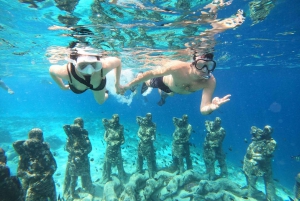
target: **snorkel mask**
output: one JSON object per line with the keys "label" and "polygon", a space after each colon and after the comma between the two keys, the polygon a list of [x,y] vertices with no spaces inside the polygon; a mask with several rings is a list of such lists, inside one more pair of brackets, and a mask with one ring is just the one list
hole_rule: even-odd
{"label": "snorkel mask", "polygon": [[76,67],[77,71],[79,71],[81,73],[90,75],[94,73],[95,72],[100,71],[102,68],[102,63],[100,62],[100,58],[95,56],[85,55],[80,55],[77,59]]}
{"label": "snorkel mask", "polygon": [[205,54],[200,57],[196,58],[196,56],[194,56],[194,62],[192,63],[195,67],[198,70],[204,73],[205,73],[202,77],[205,79],[209,79],[211,77],[212,73],[214,70],[216,66],[216,62],[213,59],[213,54],[211,53],[207,53],[209,54]]}

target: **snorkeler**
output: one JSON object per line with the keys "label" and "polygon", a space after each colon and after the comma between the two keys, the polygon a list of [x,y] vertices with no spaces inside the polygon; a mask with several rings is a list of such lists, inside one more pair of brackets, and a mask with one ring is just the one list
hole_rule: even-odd
{"label": "snorkeler", "polygon": [[136,78],[124,86],[124,90],[130,89],[132,87],[142,82],[143,82],[142,93],[146,91],[148,87],[157,88],[159,89],[161,95],[161,99],[158,105],[163,105],[167,96],[171,96],[175,93],[182,94],[190,94],[197,91],[203,89],[201,105],[200,106],[200,112],[205,115],[209,114],[216,110],[223,104],[229,101],[230,95],[227,95],[222,98],[216,97],[212,99],[212,96],[216,86],[216,80],[212,74],[216,66],[216,63],[213,59],[214,54],[210,53],[206,53],[199,57],[194,57],[194,61],[192,63],[184,62],[178,60],[169,62],[162,68],[158,68],[141,74]]}
{"label": "snorkeler", "polygon": [[[121,60],[115,57],[106,57],[104,58],[99,55],[82,52],[78,51],[78,52],[71,56],[76,62],[76,64],[70,63],[63,65],[52,65],[49,70],[50,75],[57,84],[62,90],[67,90],[71,89],[74,93],[79,94],[84,93],[87,89],[91,89],[94,95],[95,100],[100,104],[102,104],[107,100],[108,96],[108,92],[105,87],[106,85],[106,74],[115,68],[115,84],[116,92],[120,94],[120,84],[121,64]],[[63,81],[63,80],[69,81],[67,85]]]}
{"label": "snorkeler", "polygon": [[7,91],[9,94],[14,94],[14,91],[9,88],[1,79],[0,77],[0,87]]}

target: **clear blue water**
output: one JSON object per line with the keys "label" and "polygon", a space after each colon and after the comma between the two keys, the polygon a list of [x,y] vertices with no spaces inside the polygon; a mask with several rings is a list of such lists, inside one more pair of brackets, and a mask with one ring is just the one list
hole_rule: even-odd
{"label": "clear blue water", "polygon": [[[250,127],[254,125],[261,128],[268,124],[274,128],[273,136],[278,145],[273,162],[274,178],[291,190],[294,184],[294,178],[300,169],[300,162],[292,160],[291,156],[300,154],[300,139],[299,132],[300,106],[299,83],[300,41],[300,2],[296,0],[278,0],[266,19],[259,23],[252,26],[252,21],[249,15],[249,1],[233,1],[232,5],[220,11],[218,17],[223,18],[231,16],[240,8],[246,12],[246,20],[244,24],[235,30],[229,30],[216,36],[215,57],[218,64],[214,74],[217,80],[217,87],[214,96],[222,96],[231,93],[231,101],[209,116],[202,116],[199,111],[200,91],[190,95],[176,95],[168,100],[164,107],[159,107],[156,103],[160,97],[155,90],[147,97],[148,101],[146,104],[135,96],[131,105],[121,104],[115,96],[111,96],[104,105],[99,105],[94,101],[91,91],[80,95],[59,90],[48,75],[49,62],[46,55],[47,49],[54,46],[67,46],[73,38],[60,36],[63,31],[49,31],[48,26],[61,25],[55,16],[66,13],[56,8],[53,1],[35,2],[40,8],[29,8],[27,4],[16,2],[9,2],[0,0],[0,17],[0,55],[1,59],[0,74],[1,79],[14,90],[15,94],[9,95],[4,90],[0,91],[1,98],[0,103],[1,129],[8,129],[12,133],[21,128],[19,125],[5,124],[16,119],[20,121],[34,118],[36,127],[43,127],[46,120],[51,122],[51,118],[70,117],[70,121],[78,116],[99,121],[103,118],[110,118],[112,114],[116,113],[120,114],[120,119],[128,125],[136,125],[135,116],[143,116],[148,112],[153,113],[153,119],[157,124],[159,133],[170,136],[174,130],[171,117],[180,117],[184,114],[188,114],[191,124],[195,131],[192,142],[201,148],[204,138],[204,120],[212,120],[217,116],[221,117],[223,126],[227,133],[223,147],[227,153],[227,160],[242,168],[241,160],[243,160],[248,144],[243,141],[246,137],[250,143]],[[127,53],[135,49],[126,43],[124,47],[110,53],[116,55],[122,59],[124,69],[140,70],[141,66],[132,64],[132,58]],[[92,1],[81,1],[73,15],[80,17],[83,24],[92,24],[90,8]],[[152,49],[157,50],[168,51],[167,46],[156,44]],[[129,15],[123,19],[123,24],[137,22]],[[29,131],[34,123],[29,124],[22,124],[22,130]],[[146,31],[159,33],[159,26],[153,26]],[[271,109],[274,102],[282,107],[278,112]],[[191,19],[195,19],[188,15],[188,11],[180,10],[179,15],[184,15]],[[164,54],[164,57],[174,59],[171,55]],[[144,62],[138,58],[134,58],[136,62]],[[180,41],[175,41],[182,50]],[[131,8],[136,12],[138,8]],[[23,52],[25,55],[16,55]],[[122,22],[122,18],[116,21]],[[147,19],[141,23],[147,23]],[[109,38],[108,34],[105,39]]]}

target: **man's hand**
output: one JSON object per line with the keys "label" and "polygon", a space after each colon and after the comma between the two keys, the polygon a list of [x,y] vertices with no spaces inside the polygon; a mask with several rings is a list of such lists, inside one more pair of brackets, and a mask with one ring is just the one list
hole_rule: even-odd
{"label": "man's hand", "polygon": [[126,90],[124,92],[124,90],[123,86],[115,84],[117,85],[115,85],[116,93],[119,94],[123,95],[124,94]]}
{"label": "man's hand", "polygon": [[212,103],[210,107],[213,111],[217,109],[222,105],[227,102],[231,100],[229,99],[231,96],[232,95],[227,95],[222,98],[216,97],[212,100]]}
{"label": "man's hand", "polygon": [[119,90],[119,94],[117,91],[118,94],[124,95],[125,92],[129,89],[128,85],[123,85],[125,86],[120,86]]}

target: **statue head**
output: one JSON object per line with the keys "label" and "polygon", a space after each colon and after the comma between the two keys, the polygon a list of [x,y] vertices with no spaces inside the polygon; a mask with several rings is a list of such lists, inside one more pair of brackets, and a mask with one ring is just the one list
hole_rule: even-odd
{"label": "statue head", "polygon": [[28,134],[28,138],[31,139],[35,139],[39,140],[43,142],[44,141],[43,134],[42,130],[38,128],[34,128],[30,130]]}
{"label": "statue head", "polygon": [[268,126],[265,126],[263,130],[258,128],[254,126],[251,127],[251,131],[250,134],[252,135],[252,139],[253,141],[257,141],[266,139],[270,139],[271,137],[271,133],[272,135],[273,130],[271,126],[267,125]]}
{"label": "statue head", "polygon": [[82,128],[84,128],[84,122],[82,118],[80,117],[74,119],[74,124],[76,124],[80,126]]}
{"label": "statue head", "polygon": [[266,125],[263,130],[265,140],[266,139],[270,139],[271,137],[272,132],[273,134],[273,128],[271,127],[272,126]]}
{"label": "statue head", "polygon": [[118,114],[114,114],[112,117],[113,123],[119,123],[119,115]]}
{"label": "statue head", "polygon": [[175,126],[180,127],[186,126],[188,123],[188,116],[187,115],[183,115],[182,119],[174,117],[173,118],[173,122]]}
{"label": "statue head", "polygon": [[182,117],[182,121],[185,123],[188,123],[188,115],[184,114]]}
{"label": "statue head", "polygon": [[152,121],[152,114],[151,113],[147,113],[146,116],[146,118],[145,118],[148,122]]}
{"label": "statue head", "polygon": [[220,127],[221,125],[221,118],[220,117],[216,117],[214,123],[214,124],[216,127]]}

